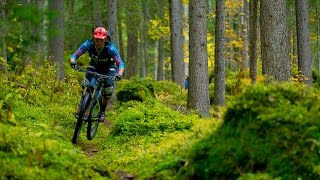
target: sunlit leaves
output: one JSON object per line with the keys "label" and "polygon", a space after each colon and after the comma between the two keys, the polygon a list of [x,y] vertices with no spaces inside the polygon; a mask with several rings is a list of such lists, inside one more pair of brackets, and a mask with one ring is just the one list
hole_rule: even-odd
{"label": "sunlit leaves", "polygon": [[15,50],[11,47],[7,47],[7,50],[11,53],[15,52],[13,51]]}
{"label": "sunlit leaves", "polygon": [[159,18],[155,18],[157,19],[150,20],[150,23],[148,33],[151,39],[157,40],[163,37],[168,37],[170,32],[170,28],[168,22],[169,24],[168,20],[162,20]]}

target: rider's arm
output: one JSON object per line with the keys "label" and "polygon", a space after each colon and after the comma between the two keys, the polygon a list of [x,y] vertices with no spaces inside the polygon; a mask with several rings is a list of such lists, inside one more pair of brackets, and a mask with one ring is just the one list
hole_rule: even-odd
{"label": "rider's arm", "polygon": [[115,61],[118,68],[118,74],[122,76],[123,74],[125,65],[121,58],[120,54],[119,53],[114,44],[110,43],[109,46],[110,53],[112,57]]}
{"label": "rider's arm", "polygon": [[87,51],[89,50],[91,44],[91,40],[90,39],[86,41],[78,48],[78,49],[75,53],[71,55],[70,60],[70,62],[76,62],[77,59]]}

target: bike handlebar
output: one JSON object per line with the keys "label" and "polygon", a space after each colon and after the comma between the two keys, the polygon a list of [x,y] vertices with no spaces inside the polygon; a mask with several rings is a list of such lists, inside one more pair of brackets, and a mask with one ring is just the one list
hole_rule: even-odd
{"label": "bike handlebar", "polygon": [[87,72],[95,76],[100,77],[106,79],[112,79],[116,78],[113,76],[105,75],[95,72],[84,69],[80,66],[76,65],[76,66],[75,70],[83,72]]}

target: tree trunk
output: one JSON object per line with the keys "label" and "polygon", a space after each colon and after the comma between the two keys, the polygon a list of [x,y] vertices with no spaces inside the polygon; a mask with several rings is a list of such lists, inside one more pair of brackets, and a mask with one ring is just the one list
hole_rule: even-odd
{"label": "tree trunk", "polygon": [[241,25],[242,33],[241,33],[243,44],[241,52],[242,54],[242,61],[240,65],[240,70],[243,71],[248,68],[248,0],[242,0],[243,2],[242,12],[241,19]]}
{"label": "tree trunk", "polygon": [[93,15],[92,13],[93,24],[94,28],[103,26],[102,19],[102,13],[101,9],[102,5],[99,1],[93,0],[91,1],[93,12],[92,10]]}
{"label": "tree trunk", "polygon": [[118,26],[117,31],[118,29],[118,33],[119,41],[118,39],[119,47],[119,52],[122,56],[123,61],[124,60],[127,59],[124,57],[126,57],[124,53],[125,53],[124,48],[123,42],[123,38],[122,33],[123,33],[121,23],[122,25],[122,17],[120,13],[118,13],[118,19],[117,24]]}
{"label": "tree trunk", "polygon": [[[316,49],[316,60],[318,64],[318,76],[320,76],[320,37],[319,39],[320,35],[320,22],[317,22],[316,29],[317,29],[316,32],[317,36],[316,40],[317,38],[316,42],[317,40]],[[319,1],[317,1],[316,4],[316,17],[319,17],[320,15],[319,11],[320,5]]]}
{"label": "tree trunk", "polygon": [[58,0],[60,1],[53,0],[49,0],[49,4],[48,6],[50,11],[59,13],[56,15],[59,15],[58,16],[49,21],[49,28],[53,33],[49,34],[49,55],[48,53],[49,58],[48,59],[53,63],[57,65],[58,70],[57,74],[57,78],[62,81],[63,81],[64,77],[64,0]]}
{"label": "tree trunk", "polygon": [[65,10],[66,14],[65,18],[65,22],[67,22],[65,25],[67,30],[66,31],[65,38],[69,39],[66,41],[65,48],[69,49],[73,49],[71,50],[78,48],[78,43],[80,43],[78,39],[76,37],[77,34],[73,33],[76,31],[77,27],[78,26],[75,26],[76,19],[75,2],[77,0],[68,0],[66,4]]}
{"label": "tree trunk", "polygon": [[160,38],[158,45],[158,60],[157,77],[157,81],[161,81],[164,80],[164,72],[165,50],[165,43],[163,38]]}
{"label": "tree trunk", "polygon": [[[1,21],[3,21],[3,26],[0,27],[1,34],[0,35],[0,49],[1,47],[0,56],[0,71],[2,72],[6,72],[7,58],[7,50],[6,43],[5,39],[7,35],[7,27],[6,14],[4,8],[0,8],[0,13]],[[0,5],[2,6],[6,5],[5,4],[4,0],[0,0]]]}
{"label": "tree trunk", "polygon": [[313,81],[312,74],[312,62],[310,46],[309,33],[309,27],[308,6],[308,0],[296,0],[296,11],[297,33],[298,55],[298,67],[299,73],[301,73],[303,80],[304,83],[311,85]]}
{"label": "tree trunk", "polygon": [[258,12],[258,0],[251,0],[250,3],[250,8],[249,15],[250,13],[250,18],[249,23],[250,21],[249,30],[249,44],[250,64],[250,77],[252,81],[252,83],[255,83],[256,82],[257,74],[257,54],[258,50],[257,45],[258,34],[257,36],[258,30],[257,22]]}
{"label": "tree trunk", "polygon": [[225,29],[226,31],[225,22],[225,2],[224,0],[220,0],[216,2],[216,27],[216,33],[215,31],[216,36],[216,40],[215,45],[216,43],[215,54],[215,60],[214,79],[214,105],[215,107],[224,106],[225,104],[225,51]]}
{"label": "tree trunk", "polygon": [[[166,54],[165,51],[165,41],[163,36],[161,36],[159,40],[158,49],[158,58],[157,81],[160,81],[164,80],[164,66]],[[164,21],[164,6],[163,1],[159,1],[158,5],[159,13],[159,18],[162,20],[160,21]]]}
{"label": "tree trunk", "polygon": [[[154,80],[156,81],[158,77],[158,62],[157,57],[159,56],[158,53],[160,51],[155,51],[154,56],[154,60],[155,64],[154,69]],[[154,44],[156,49],[157,49],[160,47],[158,46],[159,42],[157,41],[153,42],[156,44]]]}
{"label": "tree trunk", "polygon": [[[228,49],[229,51],[229,55],[227,61],[226,59],[227,64],[226,67],[228,67],[231,71],[235,71],[236,69],[235,53],[234,46],[232,43],[230,43],[230,45]],[[234,17],[232,13],[230,13],[230,15],[228,17],[229,24],[230,26],[230,30],[234,31],[233,20],[234,22]],[[234,40],[234,37],[233,36],[229,36],[228,39],[229,42],[231,42]]]}
{"label": "tree trunk", "polygon": [[140,25],[140,9],[138,8],[140,4],[139,1],[134,0],[130,0],[126,5],[128,5],[124,8],[127,10],[126,13],[127,36],[128,37],[127,46],[127,54],[126,73],[126,77],[130,79],[132,77],[138,75],[138,48],[139,46],[138,37]]}
{"label": "tree trunk", "polygon": [[190,51],[189,78],[188,102],[188,108],[196,110],[202,117],[209,117],[210,115],[209,83],[208,70],[207,47],[207,42],[206,19],[206,5],[205,0],[189,0],[189,37],[190,41],[189,50]]}
{"label": "tree trunk", "polygon": [[117,0],[108,0],[107,3],[107,24],[108,32],[114,44],[118,47],[117,32]]}
{"label": "tree trunk", "polygon": [[[43,65],[45,61],[45,57],[47,46],[45,43],[46,35],[45,30],[46,32],[45,18],[42,16],[41,19],[40,26],[38,27],[36,27],[36,35],[39,36],[39,40],[36,42],[36,46],[38,58],[37,66],[39,66]],[[37,0],[36,3],[37,7],[40,9],[41,13],[43,16],[45,12],[45,4],[44,0]]]}
{"label": "tree trunk", "polygon": [[182,87],[184,86],[185,73],[184,70],[184,49],[183,42],[184,44],[183,29],[183,11],[182,0],[171,0],[170,3],[170,17],[171,39],[171,58],[172,80],[178,84]]}
{"label": "tree trunk", "polygon": [[286,0],[261,0],[261,44],[262,58],[265,63],[266,67],[266,74],[272,77],[278,81],[287,81],[290,79],[291,75],[289,49],[288,25]]}
{"label": "tree trunk", "polygon": [[[33,65],[32,64],[32,60],[34,53],[33,55],[34,50],[34,46],[35,42],[33,42],[33,40],[32,36],[34,28],[33,25],[30,20],[25,20],[27,21],[23,21],[22,24],[25,29],[23,34],[22,35],[22,49],[21,47],[23,54],[23,65],[24,67]],[[31,2],[27,0],[21,0],[22,6],[26,7],[31,8]]]}
{"label": "tree trunk", "polygon": [[141,75],[144,79],[145,78],[147,77],[148,69],[148,53],[149,43],[148,32],[150,17],[149,8],[148,3],[144,2],[142,2],[143,12],[143,24],[141,38],[142,43],[141,44],[142,55],[141,62]]}
{"label": "tree trunk", "polygon": [[297,53],[298,55],[297,48],[297,36],[296,31],[297,33],[296,22],[296,18],[295,7],[293,3],[288,7],[289,14],[290,15],[288,16],[293,18],[292,22],[293,21],[292,25],[291,25],[289,30],[290,44],[290,52],[291,68],[293,72],[297,72],[298,70],[298,60]]}
{"label": "tree trunk", "polygon": [[137,59],[138,51],[138,37],[136,33],[131,31],[128,31],[128,40],[127,55],[126,72],[126,76],[129,80],[132,77],[137,75],[138,69],[137,65],[138,63],[138,57]]}

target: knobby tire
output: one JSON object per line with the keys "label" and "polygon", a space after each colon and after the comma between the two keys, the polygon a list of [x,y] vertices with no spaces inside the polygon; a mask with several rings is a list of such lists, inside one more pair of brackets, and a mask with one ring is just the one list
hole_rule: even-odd
{"label": "knobby tire", "polygon": [[82,118],[84,118],[87,105],[88,102],[90,98],[90,94],[88,93],[86,93],[82,96],[80,104],[80,109],[79,116],[77,120],[76,126],[74,132],[72,140],[73,145],[74,144],[76,143],[81,131],[82,126],[84,119]]}
{"label": "knobby tire", "polygon": [[100,111],[100,105],[98,101],[95,100],[91,102],[90,107],[90,117],[88,119],[87,134],[87,138],[88,140],[92,140],[96,134],[99,125],[98,116],[98,115]]}

